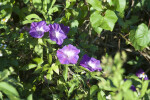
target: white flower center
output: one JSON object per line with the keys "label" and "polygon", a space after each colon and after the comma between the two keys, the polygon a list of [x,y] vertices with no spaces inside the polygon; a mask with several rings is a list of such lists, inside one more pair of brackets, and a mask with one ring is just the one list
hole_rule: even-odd
{"label": "white flower center", "polygon": [[74,51],[70,50],[69,51],[65,50],[64,53],[67,57],[71,57],[74,56],[75,52],[74,54]]}
{"label": "white flower center", "polygon": [[59,38],[61,34],[59,33],[61,32],[55,31],[54,30],[54,34],[56,38]]}
{"label": "white flower center", "polygon": [[148,76],[144,73],[143,73],[139,75],[139,78],[146,78]]}
{"label": "white flower center", "polygon": [[90,67],[95,68],[95,63],[94,63],[91,61],[90,61],[87,63]]}
{"label": "white flower center", "polygon": [[43,31],[44,33],[44,31],[43,27],[36,27],[36,32],[37,30],[38,34],[41,34]]}

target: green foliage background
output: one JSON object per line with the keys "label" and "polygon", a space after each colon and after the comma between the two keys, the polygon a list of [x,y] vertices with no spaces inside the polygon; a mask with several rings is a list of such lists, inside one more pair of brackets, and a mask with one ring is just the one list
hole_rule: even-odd
{"label": "green foliage background", "polygon": [[[150,32],[149,28],[150,22],[150,0],[0,0],[0,43],[7,45],[6,50],[4,47],[0,47],[0,54],[4,55],[0,59],[0,99],[5,100],[5,99],[16,100],[106,100],[108,95],[111,95],[111,100],[149,100],[150,98],[149,80],[141,80],[134,74],[139,68],[143,68],[149,77],[150,55]],[[69,33],[62,46],[69,44],[72,44],[81,50],[79,62],[84,54],[87,54],[100,60],[103,71],[99,72],[90,72],[78,64],[74,65],[71,64],[65,65],[60,64],[56,55],[56,51],[60,48],[56,43],[50,40],[47,32],[43,38],[37,39],[30,36],[27,30],[29,29],[32,22],[38,22],[44,20],[49,24],[58,23],[71,27]],[[135,86],[137,91],[135,93],[130,89],[131,85]],[[129,80],[124,81],[125,78]]]}

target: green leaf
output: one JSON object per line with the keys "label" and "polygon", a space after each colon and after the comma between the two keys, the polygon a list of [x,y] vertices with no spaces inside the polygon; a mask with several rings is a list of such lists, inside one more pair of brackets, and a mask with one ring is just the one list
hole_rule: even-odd
{"label": "green leaf", "polygon": [[3,95],[1,91],[0,94],[0,99],[3,100]]}
{"label": "green leaf", "polygon": [[58,64],[57,66],[54,62],[54,64],[51,65],[53,66],[51,66],[54,72],[55,71],[59,76],[59,69]]}
{"label": "green leaf", "polygon": [[115,25],[115,23],[116,23],[118,18],[117,17],[115,13],[113,12],[115,11],[107,10],[105,13],[105,15],[102,23],[100,23],[100,27],[106,30],[114,31],[113,30],[113,29]]}
{"label": "green leaf", "polygon": [[40,0],[32,0],[34,7],[40,10],[42,7],[42,1]]}
{"label": "green leaf", "polygon": [[33,74],[36,74],[41,73],[42,69],[42,68],[43,67],[39,66],[34,70]]}
{"label": "green leaf", "polygon": [[99,34],[101,33],[103,29],[99,27],[93,27],[95,31]]}
{"label": "green leaf", "polygon": [[54,8],[49,9],[48,14],[51,15],[53,13],[58,11],[58,7],[56,6],[52,7]]}
{"label": "green leaf", "polygon": [[126,80],[122,86],[122,88],[125,92],[130,89],[130,88],[132,84],[133,83],[129,80]]}
{"label": "green leaf", "polygon": [[8,77],[10,74],[9,70],[6,69],[2,72],[0,72],[0,81],[4,80],[4,79],[8,78]]}
{"label": "green leaf", "polygon": [[118,0],[117,4],[115,5],[117,5],[117,9],[116,10],[120,12],[123,12],[126,6],[126,0]]}
{"label": "green leaf", "polygon": [[27,98],[27,100],[33,100],[33,95],[31,93]]}
{"label": "green leaf", "polygon": [[135,32],[135,30],[131,30],[130,33],[129,37],[132,44],[135,48],[137,50],[142,50],[146,47],[147,47],[150,42],[150,31],[148,31],[148,29],[147,24],[146,26],[143,22],[142,24],[140,24],[136,30]]}
{"label": "green leaf", "polygon": [[27,16],[26,15],[25,19],[30,20],[33,18],[42,20],[38,15],[34,14],[31,14]]}
{"label": "green leaf", "polygon": [[103,20],[102,21],[103,18],[98,11],[95,11],[95,12],[91,14],[90,19],[90,20],[92,27],[96,28],[95,27],[97,28],[99,25],[100,27],[100,25]]}
{"label": "green leaf", "polygon": [[145,94],[147,90],[149,82],[149,80],[147,80],[142,83],[142,88],[140,92],[141,92],[140,98],[141,96],[142,98]]}
{"label": "green leaf", "polygon": [[52,80],[52,78],[53,72],[52,67],[50,67],[47,73],[46,78],[50,80]]}
{"label": "green leaf", "polygon": [[87,0],[88,3],[92,5],[92,7],[98,11],[102,11],[102,2],[98,0]]}
{"label": "green leaf", "polygon": [[97,97],[98,100],[105,100],[101,94],[101,92],[98,92]]}
{"label": "green leaf", "polygon": [[52,8],[56,1],[57,0],[52,0],[50,8]]}
{"label": "green leaf", "polygon": [[125,93],[124,91],[123,97],[124,95],[124,100],[138,100],[137,96],[136,98],[132,90],[128,89]]}
{"label": "green leaf", "polygon": [[100,12],[96,11],[93,13],[92,14],[90,17],[90,21],[93,28],[99,35],[103,29],[100,27],[99,27],[101,23],[103,20],[102,21],[103,17],[98,13]]}
{"label": "green leaf", "polygon": [[63,71],[63,76],[65,81],[67,81],[68,73],[68,65],[65,65]]}
{"label": "green leaf", "polygon": [[92,14],[90,17],[90,21],[92,26],[96,32],[100,33],[102,30],[101,28],[103,28],[103,29],[112,31],[117,20],[118,19],[116,15],[113,11],[109,10],[108,9],[105,13],[105,16],[104,17],[100,15],[98,11],[96,11],[93,13]]}
{"label": "green leaf", "polygon": [[40,65],[44,62],[42,58],[34,58],[33,61],[35,62],[39,65]]}
{"label": "green leaf", "polygon": [[52,55],[50,53],[48,56],[48,61],[50,65],[52,62]]}
{"label": "green leaf", "polygon": [[20,100],[19,97],[19,95],[17,91],[14,87],[9,84],[5,82],[0,82],[0,91],[1,91],[6,94],[9,98],[11,100]]}
{"label": "green leaf", "polygon": [[99,89],[97,85],[93,85],[90,89],[90,98],[92,98],[96,93]]}
{"label": "green leaf", "polygon": [[47,12],[47,0],[43,0],[43,11],[46,12]]}
{"label": "green leaf", "polygon": [[69,33],[72,33],[69,35],[74,35],[77,31],[79,23],[78,20],[73,20],[71,23],[71,28]]}
{"label": "green leaf", "polygon": [[23,1],[26,5],[29,1],[30,0],[23,0]]}
{"label": "green leaf", "polygon": [[21,70],[29,70],[34,68],[38,66],[35,64],[28,64],[28,65],[21,68]]}
{"label": "green leaf", "polygon": [[43,57],[43,47],[40,45],[36,45],[34,49],[34,50],[37,54],[38,55],[41,57]]}
{"label": "green leaf", "polygon": [[72,84],[68,92],[68,96],[69,98],[72,92],[73,92],[74,88],[76,85],[74,84]]}
{"label": "green leaf", "polygon": [[107,1],[110,5],[115,7],[118,12],[123,12],[125,8],[126,4],[126,0],[107,0]]}

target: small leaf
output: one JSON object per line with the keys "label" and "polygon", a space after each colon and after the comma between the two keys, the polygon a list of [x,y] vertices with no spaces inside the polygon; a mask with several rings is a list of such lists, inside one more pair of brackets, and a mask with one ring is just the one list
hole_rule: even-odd
{"label": "small leaf", "polygon": [[37,54],[38,55],[41,57],[43,56],[43,47],[40,45],[36,45],[34,49],[34,50]]}
{"label": "small leaf", "polygon": [[115,7],[117,11],[122,13],[124,11],[126,4],[126,0],[107,0],[107,1],[111,6],[115,6]]}
{"label": "small leaf", "polygon": [[28,64],[28,65],[21,68],[21,70],[29,70],[34,68],[38,66],[35,64]]}
{"label": "small leaf", "polygon": [[30,0],[23,0],[23,1],[26,5],[29,1]]}
{"label": "small leaf", "polygon": [[68,65],[65,65],[63,71],[63,76],[65,81],[67,81],[68,73]]}
{"label": "small leaf", "polygon": [[33,100],[33,97],[31,93],[27,98],[27,100]]}
{"label": "small leaf", "polygon": [[48,61],[50,65],[52,62],[52,55],[50,53],[48,56]]}
{"label": "small leaf", "polygon": [[19,97],[19,95],[17,91],[14,87],[9,84],[5,82],[0,82],[0,91],[4,92],[9,98],[11,100],[20,100]]}
{"label": "small leaf", "polygon": [[42,58],[34,58],[33,61],[35,62],[39,65],[40,65],[44,62]]}
{"label": "small leaf", "polygon": [[98,0],[87,0],[88,3],[92,5],[93,8],[99,11],[102,11],[102,2]]}
{"label": "small leaf", "polygon": [[54,64],[51,65],[53,66],[51,66],[54,72],[55,71],[59,76],[59,69],[58,65]]}
{"label": "small leaf", "polygon": [[42,69],[42,67],[40,66],[38,66],[33,73],[34,74],[36,74],[41,73]]}
{"label": "small leaf", "polygon": [[76,84],[72,84],[68,92],[68,96],[69,98],[74,89],[75,85]]}
{"label": "small leaf", "polygon": [[52,80],[53,71],[52,68],[49,68],[49,69],[46,76],[47,79]]}
{"label": "small leaf", "polygon": [[90,98],[92,98],[96,93],[99,89],[97,85],[93,85],[90,89]]}
{"label": "small leaf", "polygon": [[143,82],[142,85],[141,93],[140,97],[143,97],[145,94],[147,90],[149,82],[149,80],[147,80]]}
{"label": "small leaf", "polygon": [[98,92],[97,97],[98,100],[105,100],[101,94],[101,92]]}
{"label": "small leaf", "polygon": [[25,17],[27,20],[31,20],[33,18],[38,19],[42,20],[41,19],[38,15],[34,14],[31,14]]}
{"label": "small leaf", "polygon": [[42,7],[42,1],[40,0],[32,0],[34,7],[40,10]]}
{"label": "small leaf", "polygon": [[0,79],[1,81],[7,78],[8,78],[8,77],[10,74],[9,70],[6,69],[2,72],[0,72]]}
{"label": "small leaf", "polygon": [[150,42],[150,31],[148,31],[148,29],[147,25],[146,25],[143,23],[139,25],[137,29],[138,30],[131,30],[129,36],[130,40],[132,44],[136,50],[142,50],[146,47],[147,47]]}
{"label": "small leaf", "polygon": [[99,35],[101,33],[103,29],[99,27],[94,27],[94,29]]}

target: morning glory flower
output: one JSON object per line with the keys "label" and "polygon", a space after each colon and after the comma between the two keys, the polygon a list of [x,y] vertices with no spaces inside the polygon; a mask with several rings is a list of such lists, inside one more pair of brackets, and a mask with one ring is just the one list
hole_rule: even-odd
{"label": "morning glory flower", "polygon": [[148,80],[148,78],[144,71],[141,69],[136,72],[136,76],[140,78],[141,79]]}
{"label": "morning glory flower", "polygon": [[84,55],[81,61],[80,60],[80,65],[92,72],[98,70],[96,71],[101,71],[102,69],[101,64],[100,66],[100,61],[92,57],[91,59],[88,55]]}
{"label": "morning glory flower", "polygon": [[58,58],[58,60],[59,60],[61,64],[76,64],[79,58],[78,54],[80,53],[80,50],[78,49],[74,46],[70,44],[65,46],[61,49],[57,50],[57,54],[56,54]]}
{"label": "morning glory flower", "polygon": [[131,85],[130,89],[133,91],[136,91],[136,89],[134,85]]}
{"label": "morning glory flower", "polygon": [[42,21],[38,22],[32,22],[31,25],[29,33],[32,37],[37,38],[42,38],[44,36],[44,32],[48,32],[49,31],[49,27],[47,26],[45,21]]}
{"label": "morning glory flower", "polygon": [[63,30],[66,35],[69,31],[70,29],[70,27],[69,26],[65,26],[62,24],[60,24],[61,29]]}
{"label": "morning glory flower", "polygon": [[63,24],[58,25],[60,24],[53,23],[55,24],[50,24],[49,26],[50,30],[49,31],[49,36],[52,41],[54,41],[59,45],[61,45],[63,43],[64,39],[68,38],[67,37],[67,33],[68,33],[70,28],[68,26],[64,26]]}

